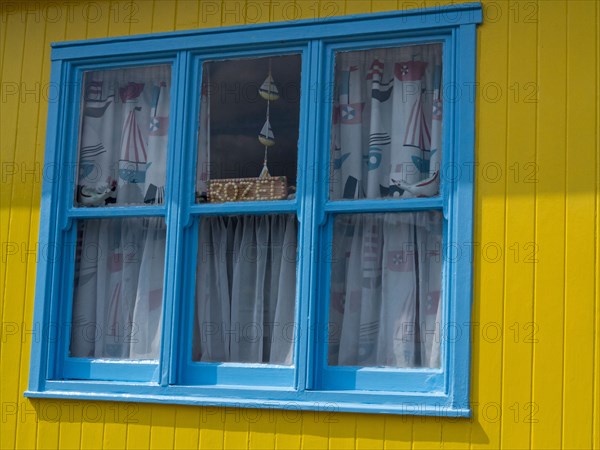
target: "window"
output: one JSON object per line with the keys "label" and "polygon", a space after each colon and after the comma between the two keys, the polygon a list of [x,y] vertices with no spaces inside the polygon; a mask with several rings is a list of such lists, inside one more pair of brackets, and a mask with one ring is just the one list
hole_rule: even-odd
{"label": "window", "polygon": [[29,396],[395,413],[469,415],[469,337],[473,190],[474,106],[476,25],[482,21],[479,3],[440,8],[267,25],[55,44],[53,50],[52,81],[59,89],[58,101],[50,104],[45,164],[55,173],[46,179],[43,189],[40,240],[50,252],[38,264],[35,319],[44,329],[43,339],[33,344]]}

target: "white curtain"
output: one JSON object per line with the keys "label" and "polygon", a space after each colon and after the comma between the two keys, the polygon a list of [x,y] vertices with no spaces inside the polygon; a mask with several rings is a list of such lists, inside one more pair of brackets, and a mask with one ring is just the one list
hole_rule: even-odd
{"label": "white curtain", "polygon": [[195,360],[211,362],[231,362],[262,363],[288,365],[292,363],[296,274],[297,223],[294,215],[267,215],[263,216],[227,216],[202,219],[200,223],[197,275]]}
{"label": "white curtain", "polygon": [[[165,226],[163,218],[123,218],[79,221],[71,342],[71,356],[144,359],[158,359],[164,270]],[[92,72],[88,72],[85,77],[79,155],[79,169],[76,205],[83,207],[156,204],[164,202],[169,118],[170,66]]]}
{"label": "white curtain", "polygon": [[[441,275],[441,254],[443,219],[439,213],[421,213],[338,215],[334,225],[334,259],[332,265],[329,344],[329,365],[413,367],[438,367]],[[442,133],[441,44],[339,53],[336,60],[336,89],[331,148],[333,164],[331,170],[330,199],[376,199],[438,196]]]}

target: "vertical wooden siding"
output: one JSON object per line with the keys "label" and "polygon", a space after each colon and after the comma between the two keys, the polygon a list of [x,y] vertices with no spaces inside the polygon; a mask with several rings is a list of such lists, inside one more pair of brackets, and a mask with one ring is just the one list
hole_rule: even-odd
{"label": "vertical wooden siding", "polygon": [[594,1],[485,1],[484,23],[479,29],[478,53],[476,202],[472,380],[472,420],[196,407],[23,399],[27,384],[30,344],[40,330],[31,326],[36,258],[44,257],[37,245],[41,180],[44,175],[43,152],[48,101],[53,101],[49,80],[49,42],[315,17],[440,5],[441,1],[301,1],[109,1],[86,2],[1,2],[0,44],[1,122],[0,289],[2,297],[0,354],[1,448],[355,448],[600,448],[600,194],[600,78],[600,4]]}

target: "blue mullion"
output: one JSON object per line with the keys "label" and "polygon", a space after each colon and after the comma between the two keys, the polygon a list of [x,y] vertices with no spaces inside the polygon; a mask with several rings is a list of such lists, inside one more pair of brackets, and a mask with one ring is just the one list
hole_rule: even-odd
{"label": "blue mullion", "polygon": [[246,386],[287,388],[293,389],[295,374],[295,368],[292,366],[286,366],[259,364],[226,363],[204,362],[193,362],[187,364],[185,372],[181,374],[181,385],[200,386]]}
{"label": "blue mullion", "polygon": [[194,385],[192,370],[192,351],[196,309],[195,304],[196,281],[198,246],[198,223],[197,216],[192,214],[195,200],[198,145],[198,136],[200,120],[200,112],[202,77],[202,60],[196,56],[192,56],[188,70],[188,94],[186,98],[187,103],[185,113],[187,127],[184,132],[184,148],[182,152],[183,165],[181,175],[183,186],[180,198],[183,230],[183,268],[192,268],[192,270],[183,270],[181,281],[181,301],[178,302],[175,316],[182,325],[178,330],[177,342],[178,348],[172,361],[173,371],[170,378],[170,384],[181,384],[185,378],[191,376]]}
{"label": "blue mullion", "polygon": [[[184,158],[188,128],[185,120],[188,103],[186,96],[189,80],[188,72],[191,62],[191,56],[189,52],[179,52],[174,62],[172,70],[171,102],[170,113],[172,118],[168,136],[166,205],[167,209],[166,223],[167,229],[163,299],[163,316],[161,326],[161,342],[159,380],[160,386],[167,386],[174,375],[172,371],[176,369],[175,361],[178,350],[177,327],[173,326],[182,293],[181,280],[185,271],[183,264],[184,253],[182,232],[185,219],[186,207],[183,182],[186,177],[181,175],[185,169]],[[176,124],[185,124],[181,127],[173,126]]]}
{"label": "blue mullion", "polygon": [[125,206],[103,207],[88,207],[76,208],[72,207],[67,210],[67,217],[70,219],[102,219],[126,217],[140,217],[161,216],[165,216],[167,211],[166,207],[161,205],[140,206]]}
{"label": "blue mullion", "polygon": [[441,370],[417,368],[383,368],[330,366],[323,370],[321,377],[322,381],[319,388],[325,390],[361,390],[366,391],[371,390],[386,391],[390,392],[399,391],[420,393],[443,392],[444,378],[445,374]]}
{"label": "blue mullion", "polygon": [[90,358],[66,358],[64,362],[64,378],[66,379],[119,381],[136,381],[140,382],[149,381],[158,382],[158,373],[159,365],[157,361],[141,360],[113,359],[113,360]]}
{"label": "blue mullion", "polygon": [[298,211],[298,200],[277,200],[275,201],[256,201],[238,202],[216,203],[209,203],[195,204],[189,207],[190,214],[197,216],[241,215],[258,214],[267,214],[290,213]]}
{"label": "blue mullion", "polygon": [[332,112],[334,89],[334,48],[330,45],[322,45],[320,59],[320,77],[316,85],[323,87],[317,91],[316,103],[320,106],[319,110],[321,115],[319,122],[320,127],[317,131],[318,139],[315,146],[318,152],[317,167],[318,180],[314,206],[316,227],[313,243],[316,255],[315,298],[312,305],[314,313],[311,328],[312,332],[310,345],[313,350],[310,360],[311,365],[310,378],[307,389],[318,389],[322,383],[323,369],[327,365],[328,343],[328,308],[330,273],[330,257],[328,253],[332,234],[332,227],[324,206],[329,203],[330,163],[330,145],[332,122]]}
{"label": "blue mullion", "polygon": [[442,209],[444,205],[444,199],[441,197],[432,197],[430,198],[411,198],[394,200],[390,199],[374,200],[370,199],[350,200],[328,201],[324,206],[325,213],[364,213],[387,212],[410,212]]}
{"label": "blue mullion", "polygon": [[295,387],[300,390],[308,388],[312,382],[314,343],[312,321],[315,316],[316,284],[317,257],[319,253],[315,249],[316,228],[315,217],[315,205],[319,187],[315,184],[319,157],[318,152],[322,118],[321,90],[313,91],[313,86],[319,86],[319,74],[323,54],[323,43],[311,41],[303,57],[302,68],[301,105],[299,155],[299,173],[300,179],[298,197],[301,202],[299,214],[299,231],[297,251],[297,286],[295,315],[297,323],[294,350],[296,369]]}

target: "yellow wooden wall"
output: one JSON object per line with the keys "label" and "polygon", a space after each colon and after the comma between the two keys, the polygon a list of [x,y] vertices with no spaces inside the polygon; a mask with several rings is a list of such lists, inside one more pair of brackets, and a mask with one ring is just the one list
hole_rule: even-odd
{"label": "yellow wooden wall", "polygon": [[600,448],[600,256],[599,81],[600,3],[593,1],[485,1],[484,23],[478,32],[477,146],[472,382],[473,420],[351,414],[324,414],[157,405],[29,400],[22,397],[27,385],[31,340],[39,338],[37,329],[31,331],[41,184],[48,100],[53,98],[49,87],[49,42],[197,28],[440,5],[440,1],[285,1],[281,0],[205,1],[103,1],[67,2],[0,2],[1,124],[1,319],[0,389],[2,410],[0,446],[4,448],[276,448],[540,448]]}

